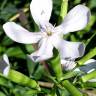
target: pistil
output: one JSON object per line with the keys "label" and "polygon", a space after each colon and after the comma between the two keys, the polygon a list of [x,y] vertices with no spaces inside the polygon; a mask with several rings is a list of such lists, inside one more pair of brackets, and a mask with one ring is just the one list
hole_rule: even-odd
{"label": "pistil", "polygon": [[47,32],[47,35],[50,36],[52,35],[52,32],[48,31],[50,32]]}

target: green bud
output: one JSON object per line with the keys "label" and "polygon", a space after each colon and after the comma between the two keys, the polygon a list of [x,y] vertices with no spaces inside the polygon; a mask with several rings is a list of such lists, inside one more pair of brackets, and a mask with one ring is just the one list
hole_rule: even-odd
{"label": "green bud", "polygon": [[31,79],[25,75],[17,71],[10,69],[9,73],[7,77],[8,79],[16,83],[27,86],[32,88],[36,88],[36,89],[40,90],[40,89],[36,81]]}

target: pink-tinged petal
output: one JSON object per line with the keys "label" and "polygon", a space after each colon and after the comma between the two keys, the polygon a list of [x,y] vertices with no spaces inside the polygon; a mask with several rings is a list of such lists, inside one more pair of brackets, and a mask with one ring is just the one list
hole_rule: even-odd
{"label": "pink-tinged petal", "polygon": [[63,59],[73,59],[83,56],[83,55],[85,51],[85,47],[83,43],[79,42],[71,42],[63,40],[60,45],[60,48],[59,48],[62,60]]}
{"label": "pink-tinged petal", "polygon": [[45,39],[43,39],[39,45],[40,47],[38,50],[30,55],[28,55],[30,59],[31,58],[34,62],[37,62],[49,59],[50,58],[53,56],[53,51],[52,53],[53,49],[53,46],[50,41],[50,39],[49,41],[46,37]]}
{"label": "pink-tinged petal", "polygon": [[50,18],[52,9],[52,0],[32,0],[31,5],[30,3],[30,8],[32,16],[37,25],[40,25],[41,22],[48,22]]}
{"label": "pink-tinged petal", "polygon": [[86,28],[87,23],[88,24],[90,17],[91,14],[89,9],[87,9],[89,8],[83,5],[78,5],[75,7],[70,11],[69,12],[65,18],[64,19],[62,23],[60,24],[62,25],[57,26],[56,29],[57,30],[61,32],[61,30],[64,34],[68,34],[66,33],[77,31],[83,29],[85,26]]}
{"label": "pink-tinged petal", "polygon": [[28,31],[19,25],[15,24],[17,23],[12,22],[8,22],[3,25],[4,32],[5,30],[6,35],[14,41],[21,43],[29,44],[36,43],[42,38],[42,33],[41,32],[37,32],[33,33]]}

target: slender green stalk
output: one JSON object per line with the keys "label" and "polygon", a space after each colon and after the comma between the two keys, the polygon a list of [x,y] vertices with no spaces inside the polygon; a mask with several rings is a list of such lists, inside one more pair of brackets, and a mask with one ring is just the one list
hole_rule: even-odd
{"label": "slender green stalk", "polygon": [[96,78],[96,71],[92,71],[92,72],[88,74],[81,77],[81,79],[83,82],[87,82],[89,80]]}
{"label": "slender green stalk", "polygon": [[94,39],[96,35],[96,31],[86,42],[86,46],[87,46],[91,43],[92,39]]}
{"label": "slender green stalk", "polygon": [[[61,78],[63,73],[62,74],[62,70],[60,60],[61,62],[60,57],[58,54],[58,51],[57,53],[55,49],[54,55],[55,53],[55,57],[53,57],[53,58],[49,60],[49,62],[51,65],[53,69],[53,71],[54,71],[56,76],[59,81],[60,79]],[[60,15],[58,22],[59,24],[62,20],[63,22],[63,20],[67,13],[68,1],[69,0],[62,0],[61,8]]]}
{"label": "slender green stalk", "polygon": [[69,72],[65,74],[63,74],[63,76],[59,79],[61,80],[68,79],[76,76],[80,74],[80,72],[79,72],[71,71],[73,72]]}
{"label": "slender green stalk", "polygon": [[86,82],[85,84],[84,82],[84,87],[90,88],[94,87],[92,88],[96,88],[96,82]]}
{"label": "slender green stalk", "polygon": [[89,51],[90,52],[86,54],[83,58],[76,62],[80,65],[84,65],[85,62],[96,55],[96,46],[95,48]]}
{"label": "slender green stalk", "polygon": [[62,70],[60,60],[61,62],[60,57],[58,54],[58,51],[57,50],[53,50],[54,52],[52,53],[55,53],[55,56],[51,59],[48,61],[50,65],[51,65],[56,77],[57,77],[57,80],[61,80],[59,79],[61,78],[63,73]]}
{"label": "slender green stalk", "polygon": [[62,82],[62,85],[70,92],[71,96],[83,96],[83,94],[74,86],[67,80],[66,80]]}
{"label": "slender green stalk", "polygon": [[[9,21],[13,21],[17,19],[20,15],[18,12],[17,14],[10,18]],[[29,11],[29,8],[24,8],[23,10],[25,13]]]}
{"label": "slender green stalk", "polygon": [[68,5],[68,0],[62,0],[61,8],[60,15],[58,22],[59,23],[61,23],[61,20],[62,22],[67,13]]}

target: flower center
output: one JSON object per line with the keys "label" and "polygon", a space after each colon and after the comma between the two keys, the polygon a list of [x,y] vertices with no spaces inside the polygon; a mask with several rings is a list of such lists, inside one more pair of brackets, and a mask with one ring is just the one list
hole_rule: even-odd
{"label": "flower center", "polygon": [[47,33],[48,36],[51,36],[52,34],[51,30],[50,32],[49,30]]}
{"label": "flower center", "polygon": [[40,28],[42,32],[46,33],[47,36],[51,36],[53,34],[54,30],[54,26],[51,24],[47,22],[48,23],[42,24],[41,24]]}

